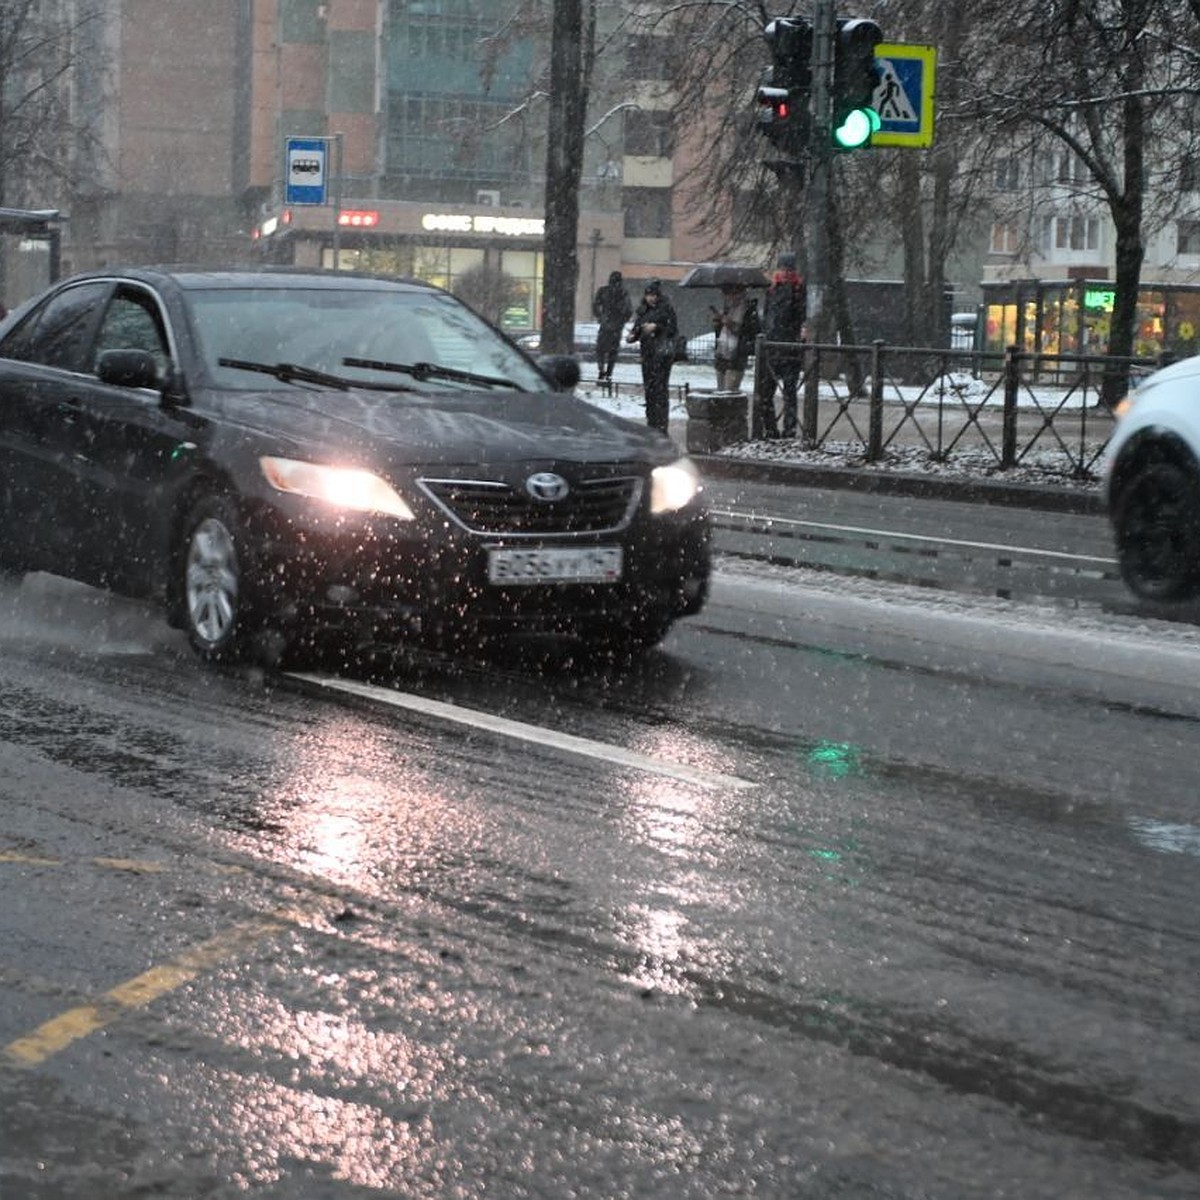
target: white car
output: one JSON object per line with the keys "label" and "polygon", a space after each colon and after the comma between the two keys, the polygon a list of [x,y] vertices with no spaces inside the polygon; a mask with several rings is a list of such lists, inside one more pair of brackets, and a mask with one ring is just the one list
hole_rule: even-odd
{"label": "white car", "polygon": [[1152,373],[1118,408],[1118,423],[1105,451],[1103,469],[1106,500],[1115,535],[1117,557],[1123,579],[1135,595],[1154,602],[1178,602],[1200,595],[1200,359],[1197,355]]}
{"label": "white car", "polygon": [[[573,340],[573,353],[588,360],[594,360],[596,341],[599,331],[599,323],[593,322],[577,322],[574,327]],[[520,347],[531,353],[536,354],[540,351],[541,339],[541,331],[533,331],[518,338],[517,343]],[[631,325],[627,323],[622,332],[618,353],[621,358],[636,358],[637,346],[625,343],[625,338]]]}

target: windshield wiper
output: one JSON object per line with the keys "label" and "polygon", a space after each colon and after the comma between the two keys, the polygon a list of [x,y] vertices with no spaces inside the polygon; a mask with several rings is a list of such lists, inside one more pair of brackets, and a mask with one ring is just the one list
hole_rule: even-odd
{"label": "windshield wiper", "polygon": [[342,360],[342,365],[356,368],[406,374],[420,382],[430,379],[444,380],[484,386],[493,386],[521,390],[518,384],[506,378],[490,376],[425,362],[420,362],[409,364],[348,357]]}
{"label": "windshield wiper", "polygon": [[296,364],[286,363],[271,364],[223,357],[217,360],[218,366],[266,374],[285,382],[301,382],[347,390],[352,386],[350,382],[340,377]]}
{"label": "windshield wiper", "polygon": [[284,382],[306,383],[346,391],[356,388],[402,392],[414,390],[404,385],[394,385],[352,380],[297,364],[287,363],[270,364],[230,358],[218,358],[219,366],[267,374]]}

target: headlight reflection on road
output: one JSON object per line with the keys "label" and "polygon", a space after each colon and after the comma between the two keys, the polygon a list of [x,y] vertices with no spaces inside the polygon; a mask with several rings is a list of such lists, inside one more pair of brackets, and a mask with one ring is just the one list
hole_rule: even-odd
{"label": "headlight reflection on road", "polygon": [[[451,1158],[447,1147],[438,1145],[428,1117],[409,1122],[391,1118],[372,1104],[285,1086],[268,1075],[239,1075],[203,1071],[211,1076],[203,1091],[226,1098],[221,1112],[212,1114],[217,1137],[226,1141],[226,1155],[238,1165],[231,1178],[248,1191],[277,1183],[294,1174],[294,1163],[311,1163],[350,1185],[398,1194],[412,1180],[435,1176],[446,1167],[437,1161]],[[372,1075],[376,1080],[397,1069],[394,1059],[381,1059]]]}
{"label": "headlight reflection on road", "polygon": [[[676,994],[691,992],[697,976],[721,976],[734,969],[731,952],[695,935],[689,911],[702,908],[726,910],[738,903],[729,891],[724,870],[711,875],[700,864],[715,858],[722,861],[736,851],[726,832],[737,830],[740,809],[748,801],[743,793],[695,787],[669,778],[635,775],[622,790],[624,825],[629,829],[629,839],[652,854],[639,856],[637,862],[662,862],[659,873],[644,871],[621,914],[621,933],[631,941],[637,962],[630,980],[636,985]],[[720,774],[736,775],[736,762],[703,740],[680,729],[657,729],[639,737],[631,748],[650,756],[688,764]]]}
{"label": "headlight reflection on road", "polygon": [[[310,928],[255,969],[269,974],[270,988],[255,974],[242,986],[226,986],[197,1009],[191,1021],[220,1043],[237,1048],[245,1069],[217,1072],[193,1094],[213,1097],[207,1118],[240,1184],[250,1190],[289,1178],[295,1162],[316,1164],[317,1174],[397,1195],[422,1181],[432,1189],[460,1169],[451,1146],[429,1113],[448,1103],[463,1103],[458,1038],[483,1018],[451,982],[438,946],[414,937],[412,928],[350,924],[379,949],[390,943],[392,952],[383,970],[330,920],[337,910],[326,903]],[[254,811],[263,828],[279,831],[276,845],[257,832],[255,850],[313,877],[320,894],[341,888],[387,900],[432,886],[456,895],[472,892],[474,851],[491,834],[470,790],[456,795],[438,773],[435,747],[410,732],[403,736],[352,715],[336,715],[314,724],[287,747],[279,780]]]}
{"label": "headlight reflection on road", "polygon": [[446,795],[445,781],[430,770],[436,760],[432,750],[425,754],[420,743],[399,743],[389,731],[350,717],[335,717],[311,729],[287,749],[287,774],[274,790],[270,811],[258,814],[281,829],[288,865],[338,884],[371,890],[382,882],[404,886],[445,860],[451,850],[461,865],[466,851],[487,835],[479,826],[480,809]]}

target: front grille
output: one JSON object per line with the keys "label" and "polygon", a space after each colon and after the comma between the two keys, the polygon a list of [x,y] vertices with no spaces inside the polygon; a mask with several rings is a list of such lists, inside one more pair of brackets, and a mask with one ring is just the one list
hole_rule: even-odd
{"label": "front grille", "polygon": [[512,536],[600,533],[618,530],[629,522],[641,497],[642,483],[638,477],[612,477],[572,483],[568,496],[556,501],[536,500],[524,490],[498,481],[423,479],[419,482],[428,496],[459,524],[475,533]]}

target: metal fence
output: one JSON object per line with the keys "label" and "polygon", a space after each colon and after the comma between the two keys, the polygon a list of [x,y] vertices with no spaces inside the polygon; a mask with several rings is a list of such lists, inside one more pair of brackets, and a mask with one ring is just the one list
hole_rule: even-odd
{"label": "metal fence", "polygon": [[[1005,353],[898,347],[876,342],[867,347],[760,341],[756,346],[754,388],[756,395],[773,366],[800,359],[801,369],[798,436],[804,449],[820,449],[836,442],[844,450],[848,442],[868,462],[878,462],[901,449],[940,463],[965,454],[982,455],[1000,470],[1026,465],[1048,466],[1080,478],[1092,478],[1115,422],[1111,400],[1160,364],[1149,360],[1099,356],[1031,354],[1011,347]],[[761,416],[751,403],[750,437],[761,436]]]}
{"label": "metal fence", "polygon": [[[863,346],[771,342],[759,337],[747,382],[746,436],[755,441],[763,436],[761,416],[754,401],[773,366],[800,362],[797,444],[805,450],[833,450],[874,464],[899,456],[940,464],[970,458],[973,464],[1000,471],[1024,466],[1081,479],[1092,479],[1115,423],[1112,400],[1164,361],[1108,356],[1034,354],[1011,347],[1003,353],[954,349],[901,347],[878,342]],[[684,404],[700,393],[685,383],[671,386],[672,397]],[[609,382],[599,386],[606,394],[640,390],[640,386]]]}

